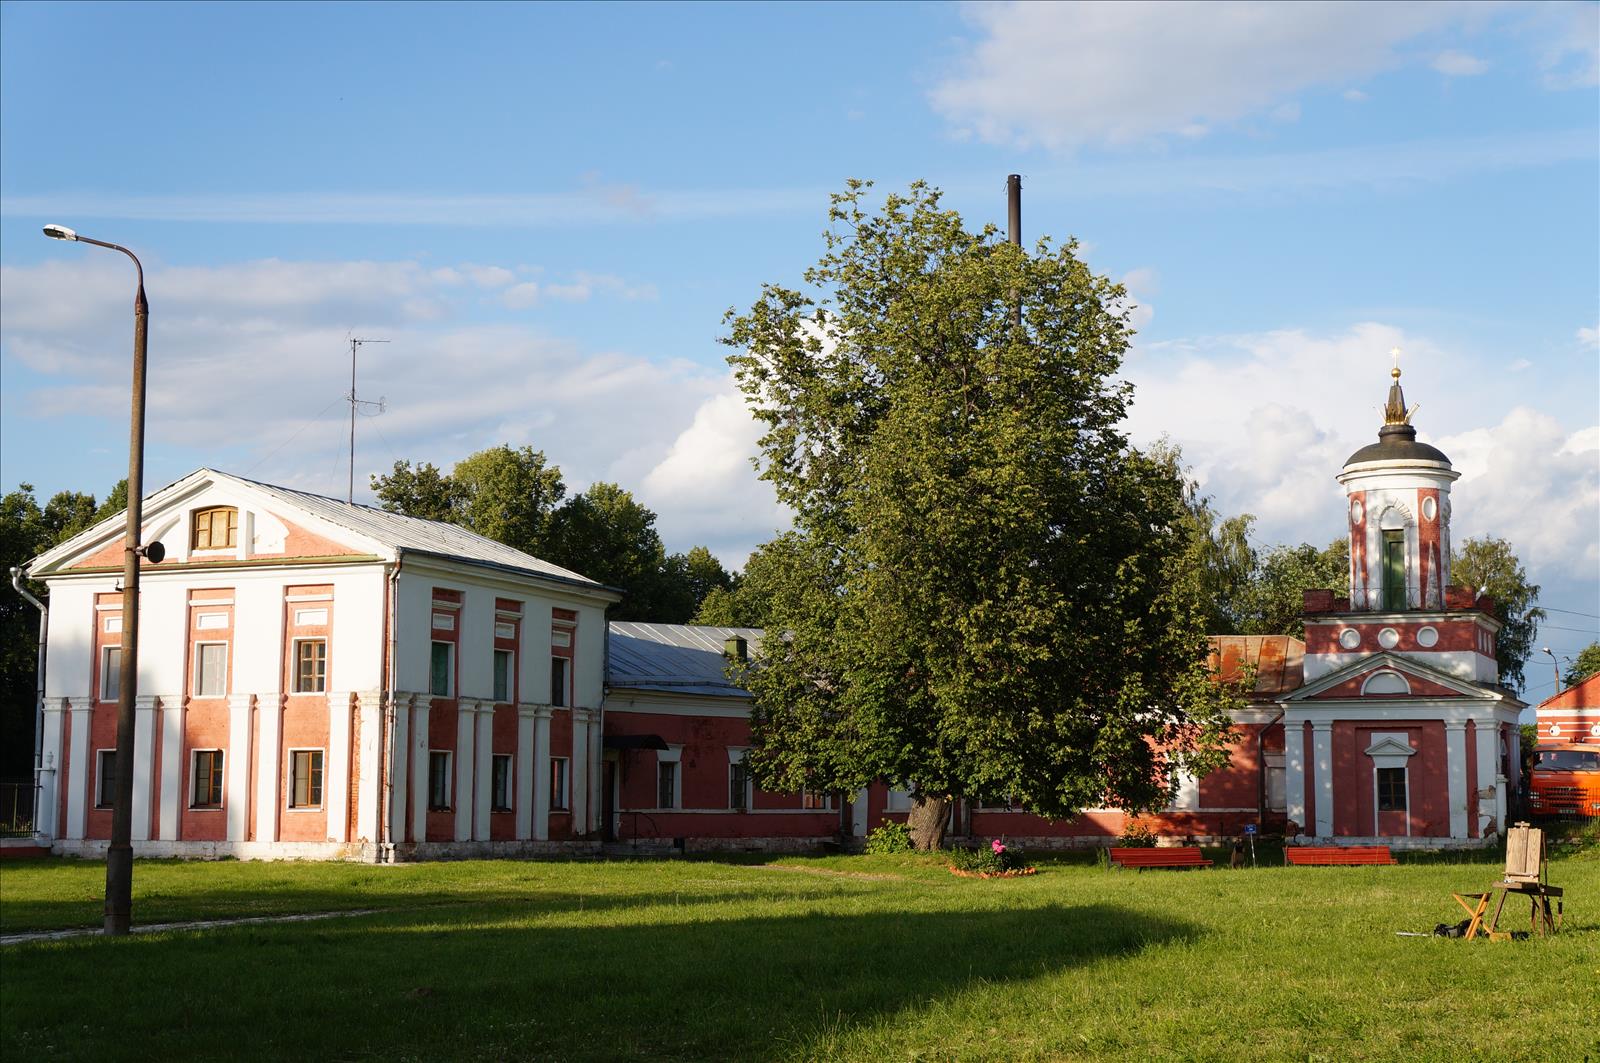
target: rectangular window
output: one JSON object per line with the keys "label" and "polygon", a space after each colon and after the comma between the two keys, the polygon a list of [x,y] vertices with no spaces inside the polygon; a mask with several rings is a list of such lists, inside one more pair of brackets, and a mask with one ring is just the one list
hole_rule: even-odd
{"label": "rectangular window", "polygon": [[508,703],[511,698],[511,683],[513,655],[511,651],[498,649],[494,651],[493,668],[493,698],[496,703]]}
{"label": "rectangular window", "polygon": [[1383,531],[1383,586],[1384,608],[1389,611],[1399,611],[1407,609],[1405,562],[1405,534],[1403,530]]}
{"label": "rectangular window", "polygon": [[327,644],[326,639],[304,639],[296,641],[294,691],[298,693],[323,692],[326,686]]}
{"label": "rectangular window", "polygon": [[807,790],[802,794],[802,808],[812,810],[828,810],[831,806],[831,801],[827,793],[812,791]]}
{"label": "rectangular window", "polygon": [[567,705],[568,671],[568,662],[566,658],[560,657],[552,657],[551,678],[551,690],[550,705],[557,707],[563,707]]}
{"label": "rectangular window", "polygon": [[198,550],[233,548],[237,542],[238,513],[235,507],[218,507],[211,509],[196,511],[193,516],[191,549]]}
{"label": "rectangular window", "polygon": [[1376,768],[1378,805],[1379,811],[1404,811],[1407,807],[1406,780],[1406,768]]}
{"label": "rectangular window", "polygon": [[195,697],[212,697],[226,695],[226,690],[227,643],[196,643],[194,693]]}
{"label": "rectangular window", "polygon": [[222,803],[223,769],[224,753],[219,750],[196,750],[193,754],[191,809],[220,808]]}
{"label": "rectangular window", "polygon": [[115,761],[115,750],[100,750],[97,757],[98,767],[98,783],[95,808],[111,808],[114,800],[116,784]]}
{"label": "rectangular window", "polygon": [[494,754],[492,760],[492,790],[491,799],[492,811],[505,812],[512,810],[512,756],[508,754]]}
{"label": "rectangular window", "polygon": [[747,810],[749,806],[749,797],[750,779],[748,766],[743,760],[730,764],[730,791],[729,808],[736,810]]}
{"label": "rectangular window", "polygon": [[565,811],[569,808],[568,795],[569,791],[568,780],[568,769],[569,761],[565,758],[550,758],[551,771],[550,776],[551,781],[550,808],[554,811]]}
{"label": "rectangular window", "polygon": [[291,808],[319,808],[322,804],[323,764],[323,750],[297,750],[291,752]]}
{"label": "rectangular window", "polygon": [[897,788],[892,788],[888,791],[885,810],[893,812],[908,811],[912,808],[912,795],[908,790]]}
{"label": "rectangular window", "polygon": [[101,701],[118,701],[120,689],[120,674],[122,650],[120,646],[107,646],[102,649],[101,686]]}
{"label": "rectangular window", "polygon": [[658,761],[658,798],[657,807],[667,809],[676,807],[677,779],[678,765],[677,761]]}
{"label": "rectangular window", "polygon": [[430,811],[449,811],[452,807],[451,753],[447,751],[430,751],[429,760],[429,801],[428,806]]}
{"label": "rectangular window", "polygon": [[452,691],[453,667],[453,643],[434,641],[432,645],[430,672],[430,694],[434,696],[449,697]]}

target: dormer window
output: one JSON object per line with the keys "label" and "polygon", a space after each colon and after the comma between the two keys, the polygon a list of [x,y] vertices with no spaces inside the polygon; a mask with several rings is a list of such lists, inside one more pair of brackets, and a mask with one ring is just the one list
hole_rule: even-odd
{"label": "dormer window", "polygon": [[197,511],[192,516],[191,550],[198,551],[236,548],[237,543],[238,513],[236,507],[216,507]]}

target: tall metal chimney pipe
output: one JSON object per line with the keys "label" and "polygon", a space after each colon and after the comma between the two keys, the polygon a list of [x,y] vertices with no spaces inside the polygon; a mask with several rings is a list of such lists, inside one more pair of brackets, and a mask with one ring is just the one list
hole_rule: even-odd
{"label": "tall metal chimney pipe", "polygon": [[1007,179],[1008,219],[1008,241],[1014,245],[1020,247],[1022,242],[1021,237],[1021,177],[1017,174],[1010,174]]}

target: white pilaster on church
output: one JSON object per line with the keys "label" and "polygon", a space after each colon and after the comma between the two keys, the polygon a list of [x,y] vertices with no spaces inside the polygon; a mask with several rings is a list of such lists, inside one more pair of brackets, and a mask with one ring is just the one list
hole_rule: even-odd
{"label": "white pilaster on church", "polygon": [[412,697],[411,718],[412,764],[411,777],[413,781],[411,798],[412,806],[412,832],[414,840],[419,843],[426,841],[430,782],[429,767],[430,741],[429,734],[431,697],[424,695],[416,695]]}
{"label": "white pilaster on church", "polygon": [[[360,695],[358,714],[359,739],[358,768],[359,793],[355,839],[374,844],[384,839],[393,844],[404,840],[408,808],[408,782],[410,762],[409,728],[410,716],[408,698],[393,696],[385,706],[382,692],[370,691]],[[384,760],[388,763],[389,801],[387,831],[380,831],[384,796]],[[386,722],[388,750],[383,749],[381,735]]]}
{"label": "white pilaster on church", "polygon": [[475,734],[475,702],[465,699],[458,699],[457,730],[455,749],[456,775],[454,801],[454,841],[469,841],[472,835]]}
{"label": "white pilaster on church", "polygon": [[537,754],[535,742],[537,707],[530,704],[522,704],[517,707],[517,741],[514,774],[516,791],[514,796],[515,816],[515,839],[520,840],[530,840],[533,836],[535,777],[534,765]]}
{"label": "white pilaster on church", "polygon": [[67,820],[64,838],[81,839],[85,837],[87,804],[92,798],[92,789],[95,783],[90,744],[90,728],[92,705],[88,698],[70,703],[70,748],[68,762],[68,781]]}
{"label": "white pilaster on church", "polygon": [[148,695],[140,695],[135,698],[135,715],[131,836],[132,841],[148,841],[151,837],[152,813],[154,805],[155,744],[157,708],[157,697]]}
{"label": "white pilaster on church", "polygon": [[45,698],[43,719],[42,768],[40,775],[39,806],[35,816],[35,830],[43,839],[52,840],[57,836],[57,813],[59,806],[62,773],[59,769],[65,762],[62,739],[67,703],[65,698]]}
{"label": "white pilaster on church", "polygon": [[252,725],[252,694],[233,694],[228,697],[229,743],[224,765],[225,781],[226,832],[228,841],[244,841],[248,838],[249,783],[251,771]]}
{"label": "white pilaster on church", "polygon": [[549,825],[551,782],[551,727],[552,709],[548,706],[540,706],[535,711],[535,725],[533,751],[534,762],[533,783],[534,794],[533,837],[537,840],[547,840],[549,836]]}
{"label": "white pilaster on church", "polygon": [[1334,829],[1334,794],[1332,764],[1331,721],[1313,721],[1313,754],[1315,766],[1316,800],[1316,810],[1315,836],[1322,838],[1332,837]]}
{"label": "white pilaster on church", "polygon": [[256,818],[255,841],[260,842],[278,842],[280,804],[282,803],[281,766],[283,699],[276,691],[259,695],[257,701],[257,718],[259,738],[256,762]]}
{"label": "white pilaster on church", "polygon": [[1476,728],[1476,777],[1479,790],[1478,808],[1479,812],[1478,837],[1486,837],[1491,831],[1503,833],[1506,825],[1504,821],[1505,811],[1504,807],[1505,775],[1499,770],[1498,757],[1499,738],[1495,724],[1491,721],[1487,726],[1481,723]]}
{"label": "white pilaster on church", "polygon": [[1466,839],[1468,835],[1468,801],[1466,775],[1466,767],[1468,754],[1464,721],[1446,721],[1446,752],[1450,837],[1454,839]]}
{"label": "white pilaster on church", "polygon": [[573,833],[581,836],[588,832],[589,814],[589,746],[588,709],[573,708],[571,712],[572,752],[570,763],[571,812]]}
{"label": "white pilaster on church", "polygon": [[1307,770],[1303,726],[1299,721],[1292,721],[1286,717],[1283,724],[1285,740],[1285,800],[1287,820],[1299,826],[1308,833],[1311,825],[1306,821],[1306,774]]}
{"label": "white pilaster on church", "polygon": [[493,735],[494,707],[492,702],[482,701],[477,704],[476,719],[476,746],[474,758],[475,772],[473,815],[473,839],[479,841],[489,841],[491,833],[492,780],[493,772]]}
{"label": "white pilaster on church", "polygon": [[352,728],[351,691],[334,691],[327,695],[328,717],[328,748],[326,761],[325,798],[327,836],[332,842],[344,842],[348,840],[348,830]]}
{"label": "white pilaster on church", "polygon": [[159,803],[159,839],[166,841],[178,839],[184,773],[184,726],[185,710],[182,694],[160,696],[159,724],[161,736],[160,782],[158,799]]}
{"label": "white pilaster on church", "polygon": [[589,712],[588,729],[588,754],[586,762],[589,772],[589,802],[586,826],[587,832],[595,832],[601,829],[600,821],[604,802],[601,793],[603,774],[602,768],[603,748],[602,725],[602,709],[593,707]]}

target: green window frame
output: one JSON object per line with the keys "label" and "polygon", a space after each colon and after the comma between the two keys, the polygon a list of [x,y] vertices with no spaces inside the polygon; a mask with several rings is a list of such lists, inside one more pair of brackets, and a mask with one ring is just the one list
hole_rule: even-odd
{"label": "green window frame", "polygon": [[430,695],[438,697],[450,697],[453,689],[453,658],[454,644],[450,642],[435,641],[431,643],[430,678]]}
{"label": "green window frame", "polygon": [[1408,608],[1406,584],[1406,549],[1405,534],[1403,530],[1383,531],[1383,572],[1382,585],[1385,611],[1401,611]]}

